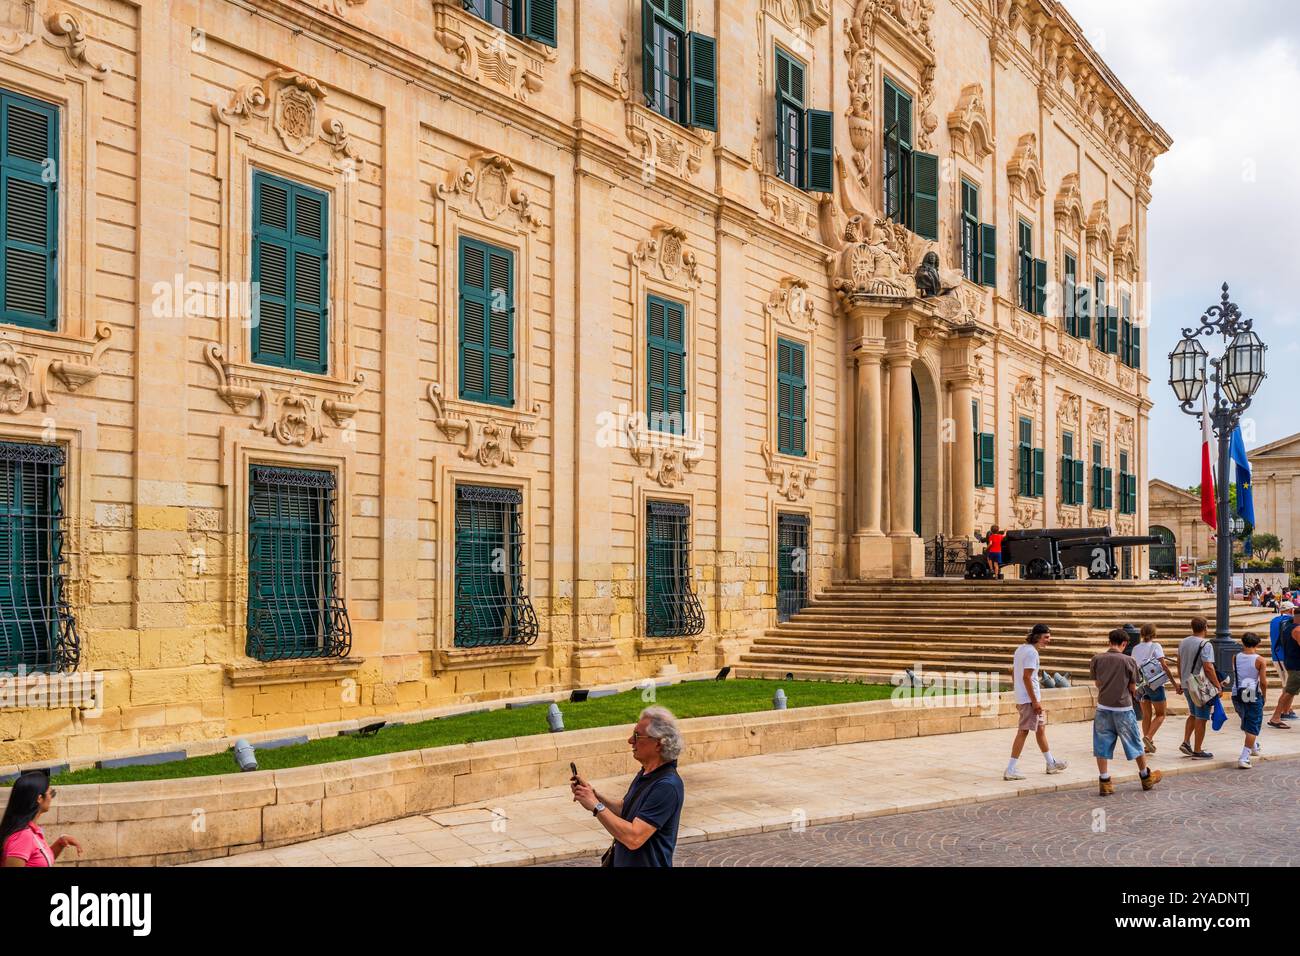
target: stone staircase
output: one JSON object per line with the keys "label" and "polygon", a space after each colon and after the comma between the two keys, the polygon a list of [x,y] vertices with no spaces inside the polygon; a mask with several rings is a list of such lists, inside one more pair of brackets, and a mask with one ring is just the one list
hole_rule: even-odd
{"label": "stone staircase", "polygon": [[[1069,674],[1073,681],[1087,680],[1089,659],[1107,647],[1106,632],[1125,623],[1154,623],[1167,654],[1175,657],[1177,643],[1188,634],[1191,617],[1204,616],[1214,631],[1215,596],[1167,582],[1119,581],[968,581],[960,578],[837,582],[791,619],[763,632],[740,658],[737,676],[780,677],[790,672],[800,677],[855,679],[886,678],[919,665],[924,676],[947,672],[995,672],[1009,679],[1013,652],[1036,622],[1052,627],[1052,642],[1041,652],[1044,670]],[[1234,638],[1251,629],[1262,635],[1261,653],[1268,654],[1268,624],[1274,612],[1234,601],[1231,618]]]}

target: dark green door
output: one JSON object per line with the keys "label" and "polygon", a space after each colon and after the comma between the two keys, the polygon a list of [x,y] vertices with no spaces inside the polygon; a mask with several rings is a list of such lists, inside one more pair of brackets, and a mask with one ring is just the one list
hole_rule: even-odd
{"label": "dark green door", "polygon": [[922,527],[921,472],[921,405],[918,387],[914,375],[912,381],[912,410],[914,474],[913,500],[914,504],[913,525],[915,534],[920,536]]}

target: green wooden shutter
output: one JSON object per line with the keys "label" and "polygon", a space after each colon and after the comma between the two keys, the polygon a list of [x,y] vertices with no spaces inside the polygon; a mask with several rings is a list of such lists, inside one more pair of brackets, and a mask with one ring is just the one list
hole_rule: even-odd
{"label": "green wooden shutter", "polygon": [[253,254],[253,279],[257,289],[257,315],[252,337],[254,362],[325,374],[328,366],[328,195],[319,191],[259,172],[254,177]]}
{"label": "green wooden shutter", "polygon": [[689,125],[713,131],[717,130],[717,103],[716,42],[714,38],[698,33],[691,33],[688,37],[689,61]]}
{"label": "green wooden shutter", "polygon": [[805,130],[806,152],[805,163],[807,190],[811,192],[833,193],[834,133],[834,118],[832,112],[810,109],[805,112]]}
{"label": "green wooden shutter", "polygon": [[1118,351],[1118,339],[1119,317],[1118,310],[1114,307],[1109,307],[1107,313],[1106,346],[1106,351],[1110,354],[1116,354]]}
{"label": "green wooden shutter", "polygon": [[805,364],[806,358],[804,345],[778,338],[778,449],[781,453],[801,457],[806,454],[806,385]]}
{"label": "green wooden shutter", "polygon": [[1033,476],[1032,493],[1034,497],[1042,497],[1044,492],[1045,463],[1044,458],[1044,450],[1040,448],[1034,448],[1032,451],[1032,472]]}
{"label": "green wooden shutter", "polygon": [[1063,313],[1065,321],[1065,330],[1069,335],[1078,336],[1076,277],[1077,266],[1073,257],[1066,253],[1063,264]]}
{"label": "green wooden shutter", "polygon": [[558,46],[557,31],[558,22],[557,7],[557,0],[525,0],[523,36],[553,48]]}
{"label": "green wooden shutter", "polygon": [[1086,339],[1091,338],[1091,315],[1092,309],[1091,290],[1087,283],[1077,285],[1077,333],[1079,338]]}
{"label": "green wooden shutter", "polygon": [[677,434],[684,434],[686,402],[685,359],[685,305],[651,295],[647,299],[647,409],[651,429]]}
{"label": "green wooden shutter", "polygon": [[917,235],[937,242],[939,219],[938,199],[939,185],[939,161],[936,155],[917,152],[912,154],[912,228]]}
{"label": "green wooden shutter", "polygon": [[656,51],[655,28],[655,10],[649,0],[642,0],[642,53],[643,83],[642,90],[646,106],[654,109],[656,104],[655,59]]}
{"label": "green wooden shutter", "polygon": [[1073,487],[1072,483],[1073,467],[1073,460],[1069,454],[1063,454],[1060,461],[1061,485],[1061,499],[1063,504],[1069,505],[1076,504],[1072,499]]}
{"label": "green wooden shutter", "polygon": [[462,237],[459,260],[460,326],[459,334],[460,398],[505,406],[514,404],[514,261],[512,252]]}
{"label": "green wooden shutter", "polygon": [[0,213],[3,253],[0,257],[0,288],[4,289],[0,320],[17,325],[54,331],[58,327],[57,291],[58,191],[58,110],[53,106],[11,93],[1,93],[0,98]]}
{"label": "green wooden shutter", "polygon": [[989,224],[980,224],[980,252],[982,265],[981,274],[981,280],[983,285],[996,288],[997,282],[997,235],[996,226]]}
{"label": "green wooden shutter", "polygon": [[1083,504],[1084,498],[1084,476],[1085,464],[1082,459],[1076,459],[1073,464],[1074,498],[1073,503],[1079,505]]}
{"label": "green wooden shutter", "polygon": [[1141,327],[1134,323],[1131,327],[1130,354],[1130,360],[1129,364],[1133,369],[1141,370]]}
{"label": "green wooden shutter", "polygon": [[1104,502],[1103,507],[1108,509],[1113,507],[1113,470],[1109,468],[1103,469],[1103,498]]}
{"label": "green wooden shutter", "polygon": [[1045,315],[1047,287],[1047,264],[1045,260],[1033,259],[1034,290],[1033,303],[1033,312],[1041,317]]}
{"label": "green wooden shutter", "polygon": [[980,487],[993,487],[995,480],[995,436],[991,433],[981,433],[979,447],[979,464],[980,474],[978,483]]}

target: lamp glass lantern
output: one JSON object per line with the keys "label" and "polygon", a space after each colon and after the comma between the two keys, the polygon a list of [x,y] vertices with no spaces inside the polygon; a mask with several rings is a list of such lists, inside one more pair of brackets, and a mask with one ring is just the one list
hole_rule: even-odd
{"label": "lamp glass lantern", "polygon": [[1254,331],[1244,331],[1237,334],[1226,349],[1223,364],[1220,371],[1230,398],[1235,402],[1251,397],[1259,388],[1265,376],[1265,353],[1267,348]]}
{"label": "lamp glass lantern", "polygon": [[1205,385],[1207,352],[1196,338],[1183,338],[1170,354],[1170,384],[1178,400],[1183,403],[1196,401],[1200,396]]}

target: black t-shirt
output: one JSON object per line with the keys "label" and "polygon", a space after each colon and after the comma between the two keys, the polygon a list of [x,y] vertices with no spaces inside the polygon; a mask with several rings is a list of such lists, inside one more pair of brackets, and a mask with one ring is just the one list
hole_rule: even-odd
{"label": "black t-shirt", "polygon": [[647,775],[643,770],[636,775],[624,799],[621,817],[628,822],[639,817],[657,829],[638,850],[630,850],[618,841],[614,841],[613,867],[671,867],[684,799],[684,785],[677,771],[677,761],[671,761]]}

